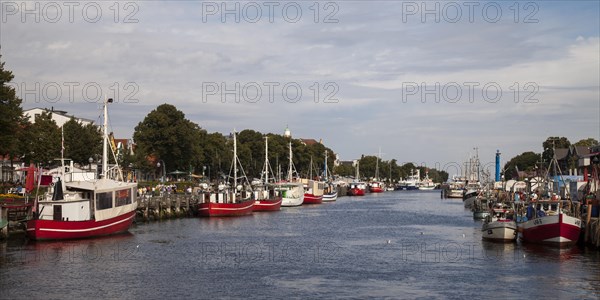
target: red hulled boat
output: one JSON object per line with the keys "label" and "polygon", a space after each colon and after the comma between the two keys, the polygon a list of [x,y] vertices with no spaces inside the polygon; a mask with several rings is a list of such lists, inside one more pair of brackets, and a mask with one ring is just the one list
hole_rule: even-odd
{"label": "red hulled boat", "polygon": [[36,199],[33,218],[27,222],[27,234],[29,238],[36,240],[57,240],[86,238],[121,233],[127,231],[134,219],[137,206],[135,199],[137,190],[137,183],[132,183],[109,179],[109,177],[121,178],[118,166],[111,169],[115,176],[110,176],[108,166],[107,104],[112,102],[112,98],[104,101],[103,151],[102,170],[101,179],[93,179],[82,181],[71,181],[74,173],[66,172],[67,168],[63,165],[60,172],[62,177],[66,178],[65,183],[59,177],[49,192],[40,199]]}
{"label": "red hulled boat", "polygon": [[224,185],[220,185],[217,192],[211,192],[205,193],[201,203],[198,204],[198,215],[206,217],[219,217],[240,216],[252,214],[255,201],[253,200],[250,192],[246,190],[246,186],[240,185],[238,187],[237,166],[238,161],[237,154],[237,144],[236,133],[234,130],[233,135],[234,156],[233,154],[233,184],[230,188]]}
{"label": "red hulled boat", "polygon": [[[556,201],[541,201],[535,203],[548,203],[549,209],[540,213],[542,211],[535,211],[531,205],[528,209],[529,213],[528,220],[521,225],[522,229],[522,240],[525,242],[562,245],[568,245],[575,244],[578,240],[580,235],[582,223],[580,219],[571,216],[564,213],[560,207],[561,205]],[[554,204],[556,210],[551,210]]]}
{"label": "red hulled boat", "polygon": [[369,191],[372,193],[382,193],[384,192],[384,188],[382,183],[380,182],[374,181],[369,184]]}
{"label": "red hulled boat", "polygon": [[353,182],[349,184],[347,195],[350,196],[363,196],[365,195],[366,185],[364,182]]}

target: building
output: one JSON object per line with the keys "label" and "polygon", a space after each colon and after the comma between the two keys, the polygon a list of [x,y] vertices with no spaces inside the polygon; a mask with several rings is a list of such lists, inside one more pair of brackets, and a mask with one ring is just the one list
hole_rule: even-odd
{"label": "building", "polygon": [[24,110],[23,115],[27,117],[31,123],[35,123],[35,117],[40,115],[44,112],[50,113],[52,114],[52,118],[56,123],[58,127],[61,127],[72,118],[73,118],[81,124],[84,125],[90,124],[94,124],[94,121],[88,119],[80,118],[70,115],[68,115],[66,111],[56,110],[52,107],[51,109],[43,108],[45,109],[39,108],[35,108],[27,110]]}

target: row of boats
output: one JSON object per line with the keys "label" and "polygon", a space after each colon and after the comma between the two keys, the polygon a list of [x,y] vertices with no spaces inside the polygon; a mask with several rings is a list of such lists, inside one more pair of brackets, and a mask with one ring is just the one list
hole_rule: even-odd
{"label": "row of boats", "polygon": [[[582,232],[583,216],[581,203],[567,199],[562,199],[557,195],[551,192],[551,182],[543,187],[539,186],[535,191],[527,191],[527,183],[518,181],[509,192],[504,189],[493,189],[488,185],[478,188],[463,189],[461,197],[465,207],[472,211],[474,219],[483,220],[481,231],[483,240],[503,242],[513,242],[520,238],[523,242],[549,244],[564,246],[573,245],[578,241]],[[446,197],[457,198],[458,193],[448,189]]]}

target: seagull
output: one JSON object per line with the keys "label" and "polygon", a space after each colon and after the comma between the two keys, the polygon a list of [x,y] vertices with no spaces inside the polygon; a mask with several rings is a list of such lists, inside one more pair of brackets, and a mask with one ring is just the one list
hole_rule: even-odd
{"label": "seagull", "polygon": [[464,239],[466,235],[463,233],[462,236]]}
{"label": "seagull", "polygon": [[421,232],[420,231],[420,235],[423,235],[425,233]]}
{"label": "seagull", "polygon": [[391,240],[387,240],[387,244],[390,244],[391,242]]}

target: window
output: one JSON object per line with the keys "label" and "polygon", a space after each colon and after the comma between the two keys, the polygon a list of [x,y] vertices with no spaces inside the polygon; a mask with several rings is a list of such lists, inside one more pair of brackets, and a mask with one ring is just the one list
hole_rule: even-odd
{"label": "window", "polygon": [[116,193],[115,206],[121,206],[133,203],[132,202],[131,189],[123,189],[125,190],[121,190],[114,192]]}
{"label": "window", "polygon": [[105,209],[112,208],[112,192],[106,192],[104,193],[97,193],[96,196],[96,208],[97,210],[101,210]]}

